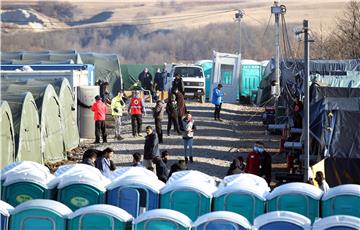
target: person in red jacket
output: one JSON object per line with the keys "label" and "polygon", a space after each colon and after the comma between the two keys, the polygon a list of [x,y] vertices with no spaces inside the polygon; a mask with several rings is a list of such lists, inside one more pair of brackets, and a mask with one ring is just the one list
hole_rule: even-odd
{"label": "person in red jacket", "polygon": [[104,102],[102,102],[101,98],[98,94],[95,98],[96,102],[91,106],[91,110],[94,112],[95,128],[95,136],[96,138],[94,143],[100,143],[100,131],[102,135],[103,143],[107,143],[106,124],[105,126],[106,114],[107,109]]}
{"label": "person in red jacket", "polygon": [[246,173],[250,173],[255,175],[259,175],[261,160],[261,158],[258,152],[258,143],[256,142],[254,146],[253,151],[250,152],[247,157],[247,161],[246,165],[245,170]]}
{"label": "person in red jacket", "polygon": [[145,113],[145,105],[144,100],[140,97],[140,93],[139,91],[135,91],[129,105],[128,111],[131,116],[131,121],[132,131],[133,137],[140,136],[142,136],[141,132],[142,120],[142,114]]}

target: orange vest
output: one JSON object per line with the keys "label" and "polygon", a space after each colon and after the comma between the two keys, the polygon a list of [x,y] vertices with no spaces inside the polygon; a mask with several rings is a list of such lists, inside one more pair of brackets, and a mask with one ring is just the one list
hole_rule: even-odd
{"label": "orange vest", "polygon": [[142,114],[142,99],[140,98],[132,98],[131,101],[130,105],[131,109],[130,111],[131,115],[137,115]]}

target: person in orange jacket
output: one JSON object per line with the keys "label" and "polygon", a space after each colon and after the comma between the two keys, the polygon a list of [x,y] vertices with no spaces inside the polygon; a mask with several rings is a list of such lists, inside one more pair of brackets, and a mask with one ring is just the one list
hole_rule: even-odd
{"label": "person in orange jacket", "polygon": [[254,146],[253,151],[252,151],[248,154],[247,159],[245,170],[246,173],[250,173],[255,175],[259,175],[260,170],[261,158],[258,152],[258,142],[256,142]]}
{"label": "person in orange jacket", "polygon": [[96,102],[91,106],[91,110],[94,112],[95,128],[95,136],[96,138],[94,143],[100,143],[100,131],[102,135],[103,143],[107,143],[106,124],[105,126],[106,114],[107,109],[104,102],[102,102],[101,98],[98,94],[95,98]]}

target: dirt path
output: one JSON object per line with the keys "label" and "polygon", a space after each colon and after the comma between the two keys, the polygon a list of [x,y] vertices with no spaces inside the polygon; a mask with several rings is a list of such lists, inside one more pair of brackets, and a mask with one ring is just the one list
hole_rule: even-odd
{"label": "dirt path", "polygon": [[[197,129],[195,133],[193,148],[194,158],[195,163],[188,163],[189,169],[198,170],[212,176],[223,178],[225,175],[232,160],[240,155],[246,158],[247,154],[252,148],[255,141],[264,141],[267,152],[278,152],[279,144],[279,137],[265,135],[265,127],[261,121],[262,108],[232,104],[224,104],[222,111],[222,116],[223,122],[213,121],[213,105],[209,103],[200,104],[200,103],[191,102],[186,105],[192,113]],[[109,143],[100,145],[92,146],[99,149],[110,147],[115,150],[114,160],[117,166],[130,166],[132,159],[132,154],[137,151],[143,154],[144,137],[133,138],[131,135],[131,129],[129,117],[124,117],[124,135],[125,139],[121,141],[116,141],[112,139],[113,135],[113,130],[109,130],[110,134]],[[183,149],[182,138],[173,132],[171,136],[166,135],[167,114],[163,122],[164,143],[160,145],[160,151],[167,150],[171,153],[168,164],[169,166],[179,159],[183,159]],[[154,127],[154,122],[149,109],[148,114],[143,121],[143,131],[148,124]],[[273,163],[283,163],[282,157],[273,154]]]}

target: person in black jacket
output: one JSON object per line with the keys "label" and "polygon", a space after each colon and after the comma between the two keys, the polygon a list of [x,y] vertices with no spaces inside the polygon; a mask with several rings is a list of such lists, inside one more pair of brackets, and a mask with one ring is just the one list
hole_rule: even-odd
{"label": "person in black jacket", "polygon": [[180,171],[188,170],[187,165],[185,161],[186,160],[179,160],[178,162],[173,164],[170,169],[170,171],[168,177],[169,178],[171,177],[173,173]]}
{"label": "person in black jacket", "polygon": [[264,177],[264,178],[270,186],[271,179],[272,163],[272,159],[270,154],[264,149],[264,145],[262,142],[258,142],[258,152],[260,155],[260,176]]}
{"label": "person in black jacket", "polygon": [[174,91],[176,89],[184,95],[185,95],[184,87],[184,83],[182,78],[181,78],[180,74],[175,74],[175,78],[172,85],[172,91]]}
{"label": "person in black jacket", "polygon": [[89,165],[95,167],[95,162],[97,158],[97,155],[99,151],[94,149],[88,149],[84,152],[82,161],[81,163]]}
{"label": "person in black jacket", "polygon": [[155,164],[156,168],[156,174],[159,180],[160,180],[165,183],[168,179],[168,174],[169,170],[168,170],[166,165],[163,161],[159,156],[155,156],[157,157],[154,157],[152,162]]}
{"label": "person in black jacket", "polygon": [[141,83],[141,85],[145,90],[149,90],[152,91],[152,76],[150,72],[149,73],[148,68],[145,68],[144,71],[143,71],[139,74],[138,78]]}
{"label": "person in black jacket", "polygon": [[159,149],[159,141],[156,133],[154,132],[152,127],[151,126],[147,126],[146,129],[147,136],[145,138],[144,153],[144,157],[143,164],[145,168],[154,167],[153,163],[152,161],[154,157],[160,156]]}
{"label": "person in black jacket", "polygon": [[170,99],[167,103],[166,106],[166,111],[168,115],[167,134],[169,137],[170,135],[170,131],[173,123],[174,126],[174,129],[180,136],[181,134],[179,127],[178,114],[178,110],[176,98],[175,94],[171,94]]}

